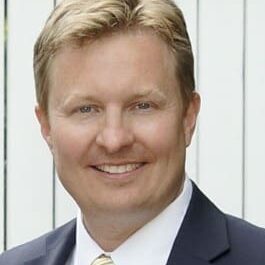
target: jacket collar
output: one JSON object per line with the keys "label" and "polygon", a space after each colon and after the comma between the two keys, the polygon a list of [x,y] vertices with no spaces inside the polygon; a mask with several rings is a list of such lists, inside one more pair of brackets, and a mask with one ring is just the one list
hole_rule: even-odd
{"label": "jacket collar", "polygon": [[36,257],[24,263],[24,265],[47,265],[45,264],[54,265],[65,265],[66,262],[74,247],[75,243],[76,220],[71,221],[48,235],[44,241],[40,241],[40,246],[35,248],[37,252],[33,255]]}
{"label": "jacket collar", "polygon": [[176,263],[184,265],[193,264],[200,265],[205,264],[216,259],[227,252],[229,249],[229,245],[226,220],[225,215],[213,205],[197,187],[193,182],[193,191],[192,198],[178,235],[174,243],[167,265],[172,265]]}

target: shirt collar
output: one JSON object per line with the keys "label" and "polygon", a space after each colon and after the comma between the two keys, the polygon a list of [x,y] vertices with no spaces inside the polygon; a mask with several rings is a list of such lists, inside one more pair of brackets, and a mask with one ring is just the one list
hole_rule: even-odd
{"label": "shirt collar", "polygon": [[101,249],[98,245],[90,236],[87,232],[82,221],[82,213],[79,211],[77,218],[76,246],[74,252],[74,265],[84,265],[91,264],[93,260],[103,253],[111,256],[115,264],[116,265],[128,265],[143,264],[143,260],[145,265],[165,265],[167,261],[175,239],[177,235],[187,210],[192,194],[192,185],[190,180],[186,176],[183,189],[180,195],[156,217],[136,232],[115,250],[111,253],[107,253]]}

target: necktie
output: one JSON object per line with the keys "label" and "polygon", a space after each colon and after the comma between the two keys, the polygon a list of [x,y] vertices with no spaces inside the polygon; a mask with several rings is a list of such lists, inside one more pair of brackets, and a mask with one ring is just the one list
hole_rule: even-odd
{"label": "necktie", "polygon": [[93,261],[91,265],[115,265],[110,257],[103,255],[99,256],[96,260]]}

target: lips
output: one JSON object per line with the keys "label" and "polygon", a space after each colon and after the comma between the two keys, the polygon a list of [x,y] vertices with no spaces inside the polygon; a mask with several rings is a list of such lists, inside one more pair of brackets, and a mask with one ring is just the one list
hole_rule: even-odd
{"label": "lips", "polygon": [[137,169],[143,165],[143,163],[130,163],[130,164],[112,165],[107,164],[94,166],[94,168],[100,171],[111,174],[122,174],[131,172]]}

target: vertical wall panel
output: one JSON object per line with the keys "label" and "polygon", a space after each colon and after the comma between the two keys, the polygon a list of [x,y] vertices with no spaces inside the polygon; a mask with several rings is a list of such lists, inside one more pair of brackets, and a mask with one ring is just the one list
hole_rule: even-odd
{"label": "vertical wall panel", "polygon": [[22,1],[18,0],[8,0],[8,7],[9,29],[8,38],[8,141],[8,213],[7,219],[8,221],[7,238],[8,248],[14,245],[21,243],[34,237],[48,230],[52,227],[52,163],[50,154],[44,142],[41,138],[39,128],[34,113],[34,108],[35,102],[32,63],[33,44],[48,14],[53,7],[53,1],[43,0],[39,1],[33,0]]}
{"label": "vertical wall panel", "polygon": [[221,1],[215,0],[200,0],[200,56],[199,69],[200,89],[202,97],[202,108],[200,118],[200,148],[199,152],[200,162],[200,171],[199,173],[200,185],[203,189],[222,209],[238,216],[242,215],[242,143],[243,139],[242,132],[243,119],[242,114],[242,102],[243,92],[242,88],[243,34],[243,0],[225,0]]}
{"label": "vertical wall panel", "polygon": [[247,29],[246,74],[246,199],[245,197],[246,207],[245,211],[247,219],[259,225],[265,226],[265,208],[264,204],[265,200],[265,169],[264,165],[265,161],[265,156],[264,152],[265,148],[265,117],[264,119],[265,108],[265,32],[264,28],[265,24],[265,0],[247,0]]}
{"label": "vertical wall panel", "polygon": [[[191,39],[195,61],[195,75],[196,77],[197,70],[196,65],[197,67],[197,58],[198,60],[197,51],[198,46],[197,37],[197,27],[198,29],[197,20],[197,13],[198,9],[197,0],[176,0],[177,5],[180,7],[183,12],[186,21],[189,34]],[[195,134],[191,145],[187,150],[187,164],[186,162],[187,171],[190,177],[195,180],[198,180],[197,177],[198,176],[197,171],[197,146],[198,136],[196,132]],[[198,80],[196,80],[196,85],[198,82]]]}
{"label": "vertical wall panel", "polygon": [[4,244],[4,0],[0,0],[0,254],[3,250]]}

